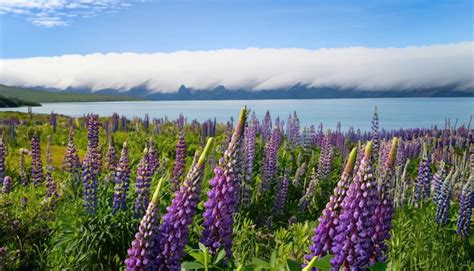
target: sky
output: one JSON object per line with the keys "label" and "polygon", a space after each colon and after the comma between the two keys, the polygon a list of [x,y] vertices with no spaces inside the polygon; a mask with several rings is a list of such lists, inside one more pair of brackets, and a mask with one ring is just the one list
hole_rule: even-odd
{"label": "sky", "polygon": [[176,91],[181,84],[194,88],[211,88],[218,85],[255,90],[270,88],[283,88],[300,83],[315,87],[324,86],[382,90],[455,85],[463,89],[474,88],[473,1],[449,1],[427,0],[398,1],[394,0],[354,1],[329,0],[319,1],[210,0],[134,1],[102,0],[98,1],[82,0],[0,0],[0,84],[61,88],[72,87],[88,87],[92,89],[113,88],[124,90],[145,84],[153,91]]}

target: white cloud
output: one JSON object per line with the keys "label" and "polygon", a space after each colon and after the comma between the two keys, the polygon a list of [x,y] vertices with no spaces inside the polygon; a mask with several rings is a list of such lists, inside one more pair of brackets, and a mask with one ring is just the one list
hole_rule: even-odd
{"label": "white cloud", "polygon": [[345,89],[354,88],[366,90],[400,90],[439,87],[456,85],[460,89],[473,91],[474,87],[474,42],[461,42],[463,43],[400,48],[371,48],[357,47],[313,50],[301,49],[226,49],[206,51],[180,51],[169,53],[140,54],[132,53],[116,53],[27,58],[23,59],[0,59],[0,84],[32,87],[38,86],[62,89],[69,87],[86,87],[96,91],[109,88],[125,90],[145,84],[151,91],[174,92],[182,85],[196,89],[210,89],[222,85],[231,89],[245,88],[256,91],[264,89],[283,89],[299,84],[315,87],[335,87]]}
{"label": "white cloud", "polygon": [[107,10],[115,10],[129,6],[132,4],[119,0],[99,0],[95,1],[81,0],[12,0],[0,0],[0,14],[13,14],[24,18],[34,24],[43,27],[65,26],[70,24],[70,20],[75,17],[88,18],[96,16],[98,14]]}

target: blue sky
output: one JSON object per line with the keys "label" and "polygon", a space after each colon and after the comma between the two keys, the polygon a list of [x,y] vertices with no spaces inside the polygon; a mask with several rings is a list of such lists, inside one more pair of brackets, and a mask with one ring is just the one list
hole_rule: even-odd
{"label": "blue sky", "polygon": [[79,6],[79,1],[45,1],[30,1],[30,6],[0,0],[0,58],[22,58],[26,57],[117,52],[151,53],[184,50],[207,50],[227,48],[302,48],[311,49],[359,46],[370,47],[403,47],[413,45],[445,44],[473,40],[473,1],[317,1],[261,1],[257,0],[203,1],[141,1],[125,2],[108,0],[92,3],[86,0]]}

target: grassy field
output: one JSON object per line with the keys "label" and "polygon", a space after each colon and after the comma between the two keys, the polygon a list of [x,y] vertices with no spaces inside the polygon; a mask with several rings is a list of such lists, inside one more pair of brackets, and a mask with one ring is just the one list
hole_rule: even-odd
{"label": "grassy field", "polygon": [[19,87],[15,87],[0,85],[0,95],[6,97],[20,99],[29,102],[45,103],[52,102],[89,102],[112,101],[124,101],[143,100],[138,98],[123,96],[102,95],[96,94],[86,94],[72,93],[58,92],[42,91]]}

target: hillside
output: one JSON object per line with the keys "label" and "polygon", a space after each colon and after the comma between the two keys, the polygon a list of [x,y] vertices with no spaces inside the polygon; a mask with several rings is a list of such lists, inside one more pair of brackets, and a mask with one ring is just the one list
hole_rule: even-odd
{"label": "hillside", "polygon": [[15,87],[0,85],[0,95],[9,98],[14,98],[22,100],[28,102],[38,103],[61,102],[90,102],[113,101],[127,101],[142,100],[141,98],[124,96],[120,96],[97,94],[83,94],[77,93],[55,92],[46,91],[40,90],[36,90],[27,88],[19,87]]}
{"label": "hillside", "polygon": [[9,98],[2,96],[0,96],[0,108],[10,108],[24,106],[41,106],[41,104],[33,102],[25,101],[20,99],[14,98]]}

